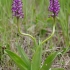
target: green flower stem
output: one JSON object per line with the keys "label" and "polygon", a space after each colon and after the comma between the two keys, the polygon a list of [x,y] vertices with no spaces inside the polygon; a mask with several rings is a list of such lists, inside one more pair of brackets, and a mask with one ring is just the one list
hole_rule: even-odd
{"label": "green flower stem", "polygon": [[43,44],[53,37],[53,36],[55,32],[55,24],[56,26],[55,22],[53,26],[53,31],[51,35],[43,41],[42,42],[41,44]]}
{"label": "green flower stem", "polygon": [[36,38],[29,34],[23,33],[20,29],[19,19],[17,17],[17,24],[18,30],[21,35],[30,37],[32,40],[33,38],[33,40],[35,44],[36,45],[37,45]]}

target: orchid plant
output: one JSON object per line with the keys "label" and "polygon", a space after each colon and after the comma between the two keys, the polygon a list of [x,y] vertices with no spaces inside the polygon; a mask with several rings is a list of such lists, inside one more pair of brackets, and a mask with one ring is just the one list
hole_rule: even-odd
{"label": "orchid plant", "polygon": [[5,50],[6,52],[13,61],[17,64],[20,69],[21,70],[65,70],[61,68],[56,68],[52,69],[51,66],[54,60],[57,56],[58,55],[62,53],[59,52],[54,52],[49,55],[44,62],[42,66],[41,64],[42,56],[43,44],[53,37],[53,36],[55,32],[55,27],[56,23],[55,20],[56,22],[56,17],[58,14],[60,10],[60,5],[58,0],[49,0],[50,2],[49,9],[50,13],[51,11],[52,13],[51,17],[53,17],[53,21],[54,21],[52,34],[43,41],[42,41],[38,44],[36,40],[36,38],[29,34],[23,33],[20,29],[20,24],[19,20],[23,18],[24,16],[24,14],[22,10],[22,1],[20,0],[13,0],[12,8],[13,16],[15,16],[17,18],[17,22],[18,32],[24,36],[27,36],[31,38],[31,40],[32,38],[36,47],[35,53],[34,54],[32,58],[32,60],[29,60],[28,56],[26,54],[23,49],[19,46],[17,47],[18,49],[19,54],[20,52],[20,56],[19,56],[13,52],[7,49]]}

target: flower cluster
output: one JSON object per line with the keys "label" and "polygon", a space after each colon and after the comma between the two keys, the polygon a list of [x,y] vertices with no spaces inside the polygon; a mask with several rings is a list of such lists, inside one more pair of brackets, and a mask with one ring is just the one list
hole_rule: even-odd
{"label": "flower cluster", "polygon": [[53,12],[53,15],[51,16],[55,16],[53,17],[57,16],[60,10],[60,5],[58,0],[50,0],[50,4],[49,9],[50,12]]}
{"label": "flower cluster", "polygon": [[22,1],[20,0],[13,0],[12,9],[13,16],[15,16],[19,18],[23,18],[24,15],[22,9]]}

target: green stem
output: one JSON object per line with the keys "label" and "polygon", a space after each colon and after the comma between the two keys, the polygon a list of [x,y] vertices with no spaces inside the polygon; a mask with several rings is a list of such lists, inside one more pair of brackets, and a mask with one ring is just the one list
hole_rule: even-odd
{"label": "green stem", "polygon": [[41,44],[43,44],[53,37],[53,36],[55,32],[55,22],[53,26],[53,31],[51,35],[43,41],[42,42]]}
{"label": "green stem", "polygon": [[29,34],[23,33],[20,29],[19,19],[17,17],[17,24],[18,30],[21,35],[27,36],[34,40],[35,45],[37,45],[36,38]]}

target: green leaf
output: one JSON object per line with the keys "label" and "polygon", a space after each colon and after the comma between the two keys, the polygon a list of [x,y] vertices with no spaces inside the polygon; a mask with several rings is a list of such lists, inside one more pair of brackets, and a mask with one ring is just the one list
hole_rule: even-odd
{"label": "green leaf", "polygon": [[42,53],[42,47],[40,46],[38,46],[35,53],[34,54],[33,59],[32,57],[31,69],[32,70],[39,70],[40,68],[41,61]]}
{"label": "green leaf", "polygon": [[17,45],[17,47],[18,51],[21,56],[21,57],[24,61],[24,63],[28,66],[29,70],[31,69],[31,64],[29,59],[24,51],[25,50],[20,47],[22,46]]}
{"label": "green leaf", "polygon": [[64,70],[64,68],[52,68],[54,69],[50,69],[53,70]]}
{"label": "green leaf", "polygon": [[42,70],[49,70],[50,69],[53,62],[57,55],[61,53],[60,52],[56,53],[58,52],[54,52],[48,56],[45,61],[41,69]]}
{"label": "green leaf", "polygon": [[21,70],[28,70],[27,67],[27,66],[21,58],[17,55],[9,50],[5,49],[7,50],[5,50],[9,56],[17,65]]}

